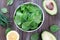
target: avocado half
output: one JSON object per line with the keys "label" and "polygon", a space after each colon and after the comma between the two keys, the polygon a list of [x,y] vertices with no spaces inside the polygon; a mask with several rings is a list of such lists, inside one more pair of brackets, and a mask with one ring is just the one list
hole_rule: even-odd
{"label": "avocado half", "polygon": [[42,34],[42,40],[57,40],[55,36],[49,32],[48,31],[44,31]]}
{"label": "avocado half", "polygon": [[[51,15],[56,15],[57,13],[57,6],[54,0],[44,0],[43,2],[43,6],[46,11]],[[45,6],[50,2],[51,2],[53,6],[53,9],[51,10]],[[50,5],[49,6],[50,8]]]}

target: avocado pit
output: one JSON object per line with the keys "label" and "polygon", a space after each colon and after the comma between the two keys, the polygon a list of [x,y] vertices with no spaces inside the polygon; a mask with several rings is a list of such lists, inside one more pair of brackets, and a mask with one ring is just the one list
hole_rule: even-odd
{"label": "avocado pit", "polygon": [[53,10],[54,8],[54,4],[51,2],[50,2],[46,4],[46,6],[49,10]]}

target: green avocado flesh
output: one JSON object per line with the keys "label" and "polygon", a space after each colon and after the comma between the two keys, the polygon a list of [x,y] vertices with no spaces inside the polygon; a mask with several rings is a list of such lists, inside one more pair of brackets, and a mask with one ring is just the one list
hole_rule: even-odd
{"label": "green avocado flesh", "polygon": [[[46,11],[51,15],[56,15],[57,13],[57,6],[54,0],[44,0],[43,2],[43,6]],[[47,8],[47,6],[48,6],[48,7]]]}
{"label": "green avocado flesh", "polygon": [[41,24],[43,19],[42,10],[37,6],[30,3],[26,4],[24,4],[19,7],[16,11],[14,18],[14,22],[19,26],[19,28],[23,29],[25,31],[33,30],[37,29],[39,24]]}
{"label": "green avocado flesh", "polygon": [[42,40],[57,40],[55,36],[51,33],[47,31],[44,31],[42,34]]}

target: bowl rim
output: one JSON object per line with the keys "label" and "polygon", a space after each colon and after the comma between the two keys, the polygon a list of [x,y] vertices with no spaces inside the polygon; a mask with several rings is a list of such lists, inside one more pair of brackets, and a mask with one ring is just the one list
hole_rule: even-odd
{"label": "bowl rim", "polygon": [[[18,29],[22,30],[24,32],[32,32],[36,31],[43,25],[44,21],[44,12],[42,8],[40,8],[42,7],[37,4],[32,2],[25,2],[27,3],[23,3],[16,8],[13,15],[13,19],[14,23]],[[23,5],[28,4],[30,3],[31,3],[31,4],[36,6],[39,7],[42,12],[43,18],[42,22],[36,29],[29,31],[25,31],[16,24],[14,20],[14,17],[17,9]]]}

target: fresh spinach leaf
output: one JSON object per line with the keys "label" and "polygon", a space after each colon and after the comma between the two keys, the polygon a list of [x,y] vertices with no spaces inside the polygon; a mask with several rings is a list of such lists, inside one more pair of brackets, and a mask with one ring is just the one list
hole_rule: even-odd
{"label": "fresh spinach leaf", "polygon": [[31,40],[38,40],[39,36],[39,34],[37,33],[35,33],[31,35]]}
{"label": "fresh spinach leaf", "polygon": [[60,30],[60,28],[56,25],[52,25],[51,27],[50,25],[50,30],[53,32],[58,32],[56,31]]}
{"label": "fresh spinach leaf", "polygon": [[39,24],[42,20],[41,19],[41,15],[37,13],[35,14],[35,18],[33,18],[36,23]]}
{"label": "fresh spinach leaf", "polygon": [[31,24],[31,29],[36,29],[38,26],[38,24],[33,21]]}
{"label": "fresh spinach leaf", "polygon": [[7,28],[5,32],[6,36],[7,34],[7,33],[11,31],[11,28]]}
{"label": "fresh spinach leaf", "polygon": [[7,5],[12,5],[14,1],[15,0],[7,0]]}
{"label": "fresh spinach leaf", "polygon": [[22,29],[25,30],[25,31],[30,29],[31,27],[30,26],[30,22],[26,22],[22,24]]}
{"label": "fresh spinach leaf", "polygon": [[14,22],[15,21],[17,25],[20,25],[21,23],[21,18],[23,14],[22,13],[18,11],[16,14],[15,18]]}
{"label": "fresh spinach leaf", "polygon": [[26,10],[25,7],[26,9],[26,5],[22,5],[21,8],[22,11]]}
{"label": "fresh spinach leaf", "polygon": [[23,12],[22,20],[24,20],[24,22],[27,21],[27,16],[28,16],[26,12],[24,14]]}
{"label": "fresh spinach leaf", "polygon": [[19,16],[16,16],[14,21],[15,21],[16,24],[19,25],[21,24],[21,20],[20,20]]}
{"label": "fresh spinach leaf", "polygon": [[1,12],[3,13],[7,13],[8,12],[7,8],[1,8]]}

